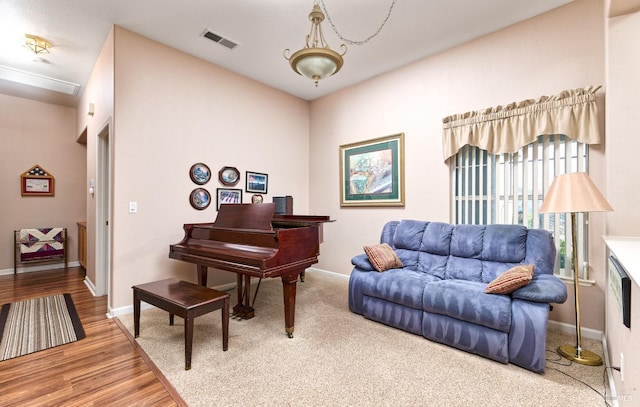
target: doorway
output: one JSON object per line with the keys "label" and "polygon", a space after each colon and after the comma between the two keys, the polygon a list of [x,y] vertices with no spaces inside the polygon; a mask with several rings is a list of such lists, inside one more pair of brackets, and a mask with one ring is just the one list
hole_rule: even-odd
{"label": "doorway", "polygon": [[97,296],[109,295],[111,248],[110,224],[111,202],[111,193],[112,189],[111,180],[111,169],[112,155],[110,139],[111,118],[109,119],[98,134],[97,141],[97,171],[96,176],[97,180],[96,191],[96,236],[95,240],[96,244],[95,250],[96,256],[96,275],[95,288]]}

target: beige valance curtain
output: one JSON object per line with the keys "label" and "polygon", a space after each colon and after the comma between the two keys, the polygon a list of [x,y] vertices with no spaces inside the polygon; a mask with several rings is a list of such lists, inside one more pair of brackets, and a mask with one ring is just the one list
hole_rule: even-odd
{"label": "beige valance curtain", "polygon": [[494,154],[515,152],[522,147],[535,141],[540,134],[562,134],[586,144],[599,144],[601,140],[598,123],[596,100],[596,92],[601,86],[564,91],[554,96],[542,96],[536,100],[530,99],[517,103],[449,116],[443,119],[443,146],[444,162],[466,145],[476,146]]}

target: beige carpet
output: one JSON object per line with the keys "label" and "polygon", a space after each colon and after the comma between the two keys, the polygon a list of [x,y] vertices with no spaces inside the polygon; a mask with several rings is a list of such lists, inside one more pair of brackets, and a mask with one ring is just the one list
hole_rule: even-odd
{"label": "beige carpet", "polygon": [[[142,311],[141,334],[137,341],[190,406],[430,406],[604,406],[604,397],[568,374],[604,393],[603,367],[590,367],[573,364],[561,358],[553,351],[548,352],[547,370],[543,376],[513,365],[506,365],[464,352],[366,319],[349,311],[347,303],[347,281],[324,274],[308,272],[305,283],[298,283],[294,339],[289,339],[284,332],[282,285],[279,279],[264,279],[257,299],[255,319],[241,321],[230,320],[229,351],[222,352],[220,311],[196,318],[191,371],[184,371],[184,328],[180,317],[172,328],[168,324],[168,313],[155,308]],[[573,343],[573,337],[550,333],[549,349],[554,350],[559,343]],[[597,341],[585,340],[582,346],[602,355],[602,347]],[[132,314],[119,317],[128,330],[133,333]]]}

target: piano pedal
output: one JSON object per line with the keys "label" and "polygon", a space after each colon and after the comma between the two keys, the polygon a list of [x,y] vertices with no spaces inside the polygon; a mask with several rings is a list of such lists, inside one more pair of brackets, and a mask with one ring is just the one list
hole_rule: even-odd
{"label": "piano pedal", "polygon": [[254,308],[241,304],[237,304],[237,305],[233,307],[233,312],[232,314],[234,319],[250,319],[254,317],[255,316],[255,312]]}

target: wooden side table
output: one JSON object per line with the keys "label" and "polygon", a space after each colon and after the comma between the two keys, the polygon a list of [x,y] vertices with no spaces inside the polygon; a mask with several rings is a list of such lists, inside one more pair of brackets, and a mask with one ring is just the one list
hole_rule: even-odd
{"label": "wooden side table", "polygon": [[175,314],[184,319],[185,333],[185,370],[189,370],[191,365],[194,319],[198,316],[211,312],[218,309],[222,309],[223,351],[228,350],[229,300],[229,294],[206,287],[171,278],[154,282],[133,286],[134,314],[134,336],[138,338],[140,329],[140,301],[144,301],[170,313],[169,324],[173,325]]}

